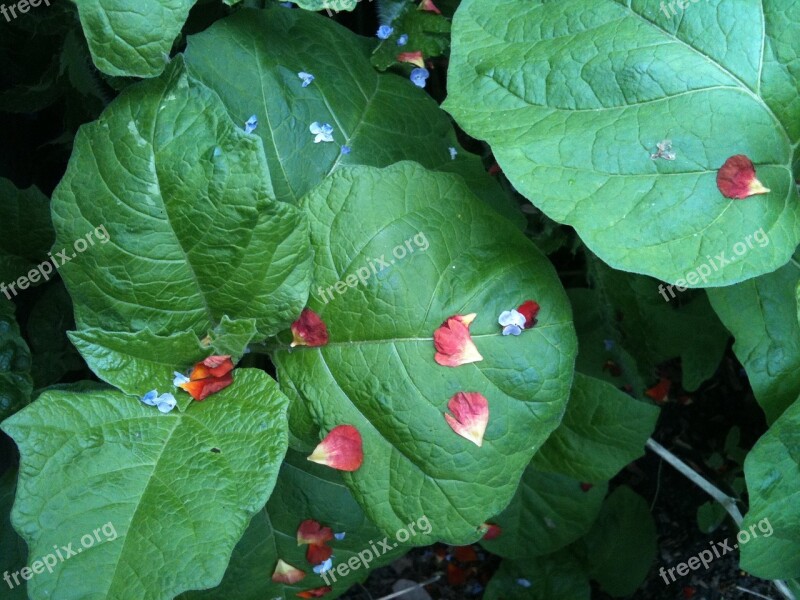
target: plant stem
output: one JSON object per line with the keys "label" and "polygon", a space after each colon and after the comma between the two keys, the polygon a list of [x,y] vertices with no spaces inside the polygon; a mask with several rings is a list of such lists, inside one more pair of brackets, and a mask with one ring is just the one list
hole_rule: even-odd
{"label": "plant stem", "polygon": [[435,575],[434,577],[428,580],[406,589],[398,591],[380,598],[377,600],[387,600],[401,596],[411,592],[427,585],[433,583],[437,581],[441,578],[441,575]]}

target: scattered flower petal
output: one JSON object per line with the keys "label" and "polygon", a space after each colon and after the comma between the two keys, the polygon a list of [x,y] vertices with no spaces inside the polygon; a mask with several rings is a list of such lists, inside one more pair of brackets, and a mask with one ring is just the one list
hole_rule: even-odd
{"label": "scattered flower petal", "polygon": [[257,128],[258,124],[258,120],[256,115],[252,115],[245,123],[244,129],[245,133],[249,134],[253,132]]}
{"label": "scattered flower petal", "polygon": [[593,488],[593,484],[585,482],[580,482],[580,487],[583,492],[587,492],[591,489]]}
{"label": "scattered flower petal", "polygon": [[388,39],[392,34],[394,30],[391,26],[387,25],[381,25],[378,30],[376,35],[379,39],[384,40]]}
{"label": "scattered flower petal", "polygon": [[316,588],[297,593],[296,595],[297,597],[306,599],[313,598],[320,598],[333,590],[330,586],[324,586]]}
{"label": "scattered flower petal", "polygon": [[474,313],[465,316],[457,315],[448,318],[434,333],[434,345],[436,350],[435,361],[442,366],[454,367],[483,360],[471,338],[469,331],[469,326],[476,316]]}
{"label": "scattered flower petal", "polygon": [[306,558],[310,565],[317,565],[329,559],[332,555],[333,549],[324,544],[310,544],[306,552]]}
{"label": "scattered flower petal", "polygon": [[398,38],[397,42],[397,46],[404,46],[408,43],[409,37],[407,34],[403,34]]}
{"label": "scattered flower petal", "polygon": [[526,322],[526,317],[515,309],[510,311],[505,311],[499,315],[498,323],[503,327],[502,333],[504,336],[511,335],[517,336],[521,334]]}
{"label": "scattered flower petal", "polygon": [[485,540],[490,540],[494,539],[498,537],[502,534],[502,529],[499,525],[486,523],[484,525],[486,532],[482,539]]}
{"label": "scattered flower petal", "polygon": [[341,148],[341,152],[343,155],[347,155],[351,153],[351,147],[350,147],[346,145],[342,145]]}
{"label": "scattered flower petal", "polygon": [[232,373],[229,373],[221,377],[209,377],[188,382],[179,386],[190,394],[196,402],[202,401],[211,395],[229,386],[233,381]]}
{"label": "scattered flower petal", "polygon": [[344,540],[346,536],[346,532],[341,532],[337,533],[334,533],[334,535],[335,539],[339,541]]}
{"label": "scattered flower petal", "polygon": [[525,316],[525,321],[524,328],[529,329],[535,325],[537,321],[537,317],[540,310],[540,305],[536,302],[532,300],[527,300],[517,308],[517,312],[518,312]]}
{"label": "scattered flower petal", "polygon": [[[208,357],[198,364],[190,375],[190,380],[198,379],[209,376],[216,377],[220,377],[228,373],[233,370],[234,366],[230,355],[213,355]],[[205,370],[201,370],[201,365]]]}
{"label": "scattered flower petal", "polygon": [[165,413],[165,414],[169,412],[177,405],[177,401],[172,393],[165,393],[156,398],[155,404],[160,412]]}
{"label": "scattered flower petal", "polygon": [[360,467],[363,461],[363,451],[361,435],[357,429],[351,425],[340,425],[331,430],[308,458],[308,460],[331,467],[338,470],[349,471],[355,471]]}
{"label": "scattered flower petal", "polygon": [[745,155],[735,155],[728,159],[717,173],[717,187],[726,198],[737,199],[744,199],[753,195],[770,193],[770,189],[766,188],[756,177],[755,167],[751,160]]}
{"label": "scattered flower petal", "polygon": [[315,573],[320,575],[332,569],[333,562],[331,558],[328,558],[312,568]]}
{"label": "scattered flower petal", "polygon": [[300,346],[318,347],[328,344],[328,333],[327,328],[323,320],[312,310],[305,308],[301,313],[300,317],[292,324],[291,329],[294,338],[291,347]]}
{"label": "scattered flower petal", "polygon": [[453,553],[455,559],[462,563],[466,563],[475,562],[478,560],[478,556],[473,546],[469,545],[470,546],[459,546],[454,548]]}
{"label": "scattered flower petal", "polygon": [[456,160],[458,153],[457,149],[454,147],[449,147],[449,152],[451,159],[452,160]]}
{"label": "scattered flower petal", "polygon": [[175,372],[174,384],[187,392],[197,401],[202,401],[210,395],[222,390],[233,382],[232,371],[234,366],[230,355],[213,355],[195,364],[187,380],[178,377],[179,373]]}
{"label": "scattered flower petal", "polygon": [[312,519],[306,519],[299,526],[296,535],[298,545],[307,544],[314,544],[321,545],[333,539],[333,534],[332,529],[328,527],[324,527],[318,522]]}
{"label": "scattered flower petal", "polygon": [[444,414],[445,420],[455,433],[478,446],[482,446],[484,434],[488,424],[489,414],[488,400],[478,392],[458,392],[449,400],[448,409],[454,415]]}
{"label": "scattered flower petal", "polygon": [[151,406],[155,406],[158,394],[157,390],[151,390],[144,395],[140,398],[141,402]]}
{"label": "scattered flower petal", "polygon": [[441,14],[441,11],[437,8],[432,0],[422,0],[417,10],[423,10],[433,12],[437,14]]}
{"label": "scattered flower petal", "polygon": [[309,86],[313,82],[315,78],[312,74],[300,71],[297,76],[302,80],[302,87],[304,88]]}
{"label": "scattered flower petal", "polygon": [[530,588],[532,584],[529,580],[522,578],[518,578],[516,581],[517,584],[525,588]]}
{"label": "scattered flower petal", "polygon": [[280,559],[279,559],[271,578],[273,582],[291,585],[300,581],[305,577],[305,573]]}
{"label": "scattered flower petal", "polygon": [[429,77],[429,71],[424,68],[416,68],[411,72],[410,79],[417,87],[424,88]]}
{"label": "scattered flower petal", "polygon": [[332,125],[326,123],[322,124],[318,122],[313,122],[309,128],[311,133],[315,135],[315,143],[326,142],[334,142],[332,135],[334,130]]}
{"label": "scattered flower petal", "polygon": [[190,381],[190,378],[185,375],[184,373],[174,372],[173,386],[178,387],[181,385]]}
{"label": "scattered flower petal", "polygon": [[645,394],[652,399],[658,404],[663,404],[667,402],[669,398],[669,393],[671,386],[671,381],[666,378],[661,378],[658,384],[646,390]]}
{"label": "scattered flower petal", "polygon": [[416,51],[414,52],[406,52],[398,54],[397,57],[398,62],[404,63],[410,63],[415,65],[419,67],[424,67],[424,60],[423,55],[421,51]]}

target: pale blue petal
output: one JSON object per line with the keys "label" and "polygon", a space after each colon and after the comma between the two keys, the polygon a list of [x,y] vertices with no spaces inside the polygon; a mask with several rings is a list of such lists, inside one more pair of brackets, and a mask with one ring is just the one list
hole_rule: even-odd
{"label": "pale blue petal", "polygon": [[139,399],[143,402],[148,405],[153,406],[156,404],[156,399],[158,395],[157,390],[151,390]]}

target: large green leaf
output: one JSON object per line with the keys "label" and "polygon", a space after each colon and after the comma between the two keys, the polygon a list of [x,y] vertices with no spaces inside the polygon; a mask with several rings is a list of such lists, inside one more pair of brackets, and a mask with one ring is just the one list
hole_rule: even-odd
{"label": "large green leaf", "polygon": [[791,262],[779,270],[731,287],[709,290],[709,298],[714,309],[724,324],[735,337],[734,352],[745,368],[755,396],[771,423],[800,396],[800,329],[796,291],[800,278],[800,267]]}
{"label": "large green leaf", "polygon": [[[344,423],[358,427],[364,440],[364,465],[344,478],[369,517],[388,533],[425,514],[434,526],[432,534],[412,540],[419,545],[435,539],[464,544],[478,539],[480,524],[506,507],[528,462],[560,420],[569,391],[576,347],[568,301],[550,264],[526,238],[475,198],[459,177],[430,172],[411,162],[383,169],[356,167],[339,170],[305,198],[303,206],[312,217],[311,236],[316,251],[311,306],[325,321],[331,336],[327,346],[275,352],[280,380],[293,387],[324,432]],[[478,313],[470,332],[484,360],[454,368],[439,366],[434,360],[433,332],[451,315]],[[442,416],[451,397],[459,391],[478,391],[490,401],[490,419],[482,448],[454,434]],[[497,320],[502,311],[514,308],[530,297],[542,304],[538,326],[518,337],[502,335]],[[378,256],[388,265],[359,283],[355,276],[368,270]],[[342,294],[332,290],[333,299],[328,298],[326,288],[346,279],[356,283]]]}
{"label": "large green leaf", "polygon": [[[0,476],[0,570],[4,575],[8,572],[10,581],[1,582],[3,590],[3,598],[7,600],[29,600],[26,591],[26,581],[18,575],[15,583],[12,574],[26,566],[27,554],[27,548],[25,543],[14,530],[11,525],[10,516],[16,488],[17,472],[13,468]],[[4,589],[6,585],[10,585],[11,591]]]}
{"label": "large green leaf", "polygon": [[[710,0],[693,4],[675,17],[652,0],[497,0],[464,0],[455,16],[446,108],[469,134],[489,142],[502,169],[520,191],[552,218],[575,227],[585,244],[614,268],[648,274],[673,283],[702,267],[708,279],[689,278],[689,287],[724,286],[772,271],[786,263],[800,241],[800,205],[792,156],[800,136],[799,70],[800,66],[800,5],[779,0]],[[716,173],[728,157],[746,153],[758,167],[758,176],[773,192],[741,201],[726,200],[716,188]],[[657,144],[669,138],[676,160],[653,159]],[[753,244],[754,233],[763,228],[768,244]],[[714,258],[724,252],[728,265]]]}
{"label": "large green leaf", "polygon": [[543,471],[567,474],[585,482],[603,482],[612,478],[626,465],[644,454],[645,442],[654,430],[659,413],[656,407],[634,399],[607,383],[576,373],[565,415],[561,423],[534,457],[532,464],[535,468]]}
{"label": "large green leaf", "polygon": [[[431,98],[407,79],[393,74],[378,74],[370,63],[369,49],[374,45],[324,16],[303,11],[275,8],[261,11],[243,10],[190,38],[185,56],[191,72],[219,94],[235,121],[243,123],[254,113],[260,121],[254,133],[262,138],[277,199],[294,203],[335,169],[350,165],[387,166],[403,160],[414,160],[431,169],[457,173],[468,181],[474,192],[510,218],[520,218],[498,185],[486,174],[479,158],[460,148],[450,121]],[[314,122],[326,122],[334,126],[334,143],[316,143],[308,127]],[[303,88],[298,72],[308,72],[316,77],[311,84]],[[456,159],[452,159],[448,148],[458,149]],[[341,145],[351,147],[350,154],[342,154]]]}
{"label": "large green leaf", "polygon": [[526,561],[503,560],[500,567],[489,582],[483,600],[591,600],[591,591],[588,578],[579,562],[567,550],[555,554]]}
{"label": "large green leaf", "polygon": [[253,515],[262,508],[272,490],[287,443],[285,423],[287,400],[266,373],[247,369],[236,371],[234,384],[202,403],[194,403],[184,412],[162,413],[114,390],[83,393],[47,391],[29,407],[4,422],[1,428],[15,439],[21,454],[20,475],[12,522],[29,545],[31,557],[41,557],[68,543],[80,553],[54,565],[53,573],[39,573],[28,582],[30,598],[113,598],[168,599],[185,590],[215,586],[222,577],[232,550]]}
{"label": "large green leaf", "polygon": [[71,0],[77,5],[81,23],[89,45],[94,62],[98,69],[111,76],[152,77],[160,75],[167,65],[174,40],[178,36],[189,13],[196,0]]}
{"label": "large green leaf", "polygon": [[739,538],[742,568],[755,575],[766,579],[791,578],[800,577],[800,504],[797,499],[800,488],[800,400],[798,400],[775,421],[767,432],[756,444],[745,460],[745,474],[751,507],[740,529],[750,534],[749,539]]}
{"label": "large green leaf", "polygon": [[30,351],[20,332],[15,316],[14,304],[0,297],[0,420],[15,413],[30,402],[33,384],[30,372],[31,368],[31,356]]}
{"label": "large green leaf", "polygon": [[491,540],[485,540],[480,543],[492,553],[515,560],[532,559],[557,551],[573,542],[588,532],[599,512],[609,486],[605,482],[587,489],[582,488],[580,481],[563,475],[542,473],[530,465],[523,475],[516,493],[507,508],[490,522],[502,528],[501,535]]}
{"label": "large green leaf", "polygon": [[[370,522],[342,481],[341,476],[334,471],[307,461],[304,456],[290,450],[282,467],[274,490],[265,508],[256,514],[232,555],[230,565],[220,586],[207,591],[186,593],[184,600],[232,598],[238,600],[295,599],[298,592],[328,585],[332,586],[332,591],[325,595],[326,599],[336,598],[354,584],[364,580],[372,568],[387,564],[409,549],[392,538],[386,540],[392,549],[385,552],[383,546],[377,542],[386,536]],[[296,535],[300,522],[310,518],[336,532],[345,534],[344,540],[332,540],[328,544],[333,550],[333,569],[352,560],[354,564],[360,551],[367,562],[343,577],[337,573],[329,574],[326,581],[319,575],[314,573],[306,558],[307,545],[298,545]],[[271,582],[271,576],[279,559],[305,572],[305,579],[293,585],[287,585]],[[377,547],[381,554],[371,560],[372,546]]]}
{"label": "large green leaf", "polygon": [[[20,293],[26,293],[17,285],[11,286],[17,279],[28,274],[40,263],[48,259],[47,254],[54,237],[49,211],[49,201],[37,188],[31,187],[25,190],[18,190],[10,180],[0,177],[0,220],[3,224],[4,231],[0,239],[0,281],[2,285],[0,292],[9,300]],[[33,284],[43,281],[42,274],[34,271]],[[26,289],[31,283],[22,282]]]}
{"label": "large green leaf", "polygon": [[[288,326],[300,312],[307,298],[311,256],[306,219],[299,209],[274,199],[261,142],[232,123],[216,94],[189,76],[178,58],[161,78],[129,87],[97,121],[80,129],[68,170],[53,196],[53,215],[58,236],[55,248],[76,249],[60,271],[73,298],[78,329],[75,342],[97,374],[125,391],[141,394],[156,386],[148,379],[151,369],[140,361],[144,352],[159,364],[172,355],[174,363],[162,365],[162,373],[185,369],[205,335],[225,322],[239,331],[256,326],[256,338],[263,338]],[[124,380],[109,376],[114,366],[127,361]],[[115,365],[106,364],[109,355]]]}

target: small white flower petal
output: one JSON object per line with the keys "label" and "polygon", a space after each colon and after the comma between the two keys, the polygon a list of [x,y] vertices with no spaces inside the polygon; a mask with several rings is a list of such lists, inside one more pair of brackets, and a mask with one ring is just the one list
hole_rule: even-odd
{"label": "small white flower petal", "polygon": [[173,394],[169,393],[164,393],[156,399],[156,404],[160,412],[164,413],[168,413],[176,406],[177,402]]}

